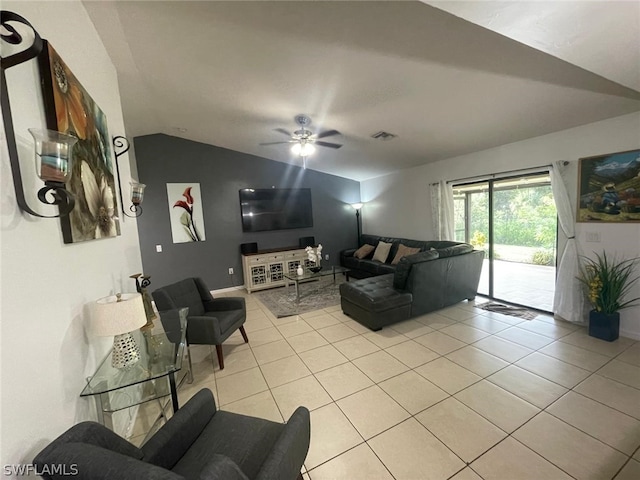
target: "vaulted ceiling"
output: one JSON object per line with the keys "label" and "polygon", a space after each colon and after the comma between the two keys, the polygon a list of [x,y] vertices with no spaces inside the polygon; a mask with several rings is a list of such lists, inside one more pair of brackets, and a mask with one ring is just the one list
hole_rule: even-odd
{"label": "vaulted ceiling", "polygon": [[[360,180],[633,112],[640,108],[640,2],[511,2],[302,1],[296,2],[86,1],[85,5],[118,71],[127,136],[164,133],[288,163],[301,164],[285,144],[264,146],[258,144],[288,139],[274,128],[295,131],[294,116],[303,112],[312,118],[314,131],[335,129],[342,133],[325,140],[343,144],[341,149],[320,148],[306,163],[311,169]],[[382,130],[397,136],[391,140],[376,140],[370,136]]]}

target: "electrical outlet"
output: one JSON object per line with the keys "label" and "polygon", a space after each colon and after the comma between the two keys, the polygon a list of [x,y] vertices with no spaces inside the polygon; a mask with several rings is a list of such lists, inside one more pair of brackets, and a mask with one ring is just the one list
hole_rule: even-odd
{"label": "electrical outlet", "polygon": [[586,242],[596,243],[600,243],[601,239],[600,232],[587,231],[585,237],[586,235]]}
{"label": "electrical outlet", "polygon": [[233,275],[234,273],[234,269],[230,267],[228,270],[229,275]]}
{"label": "electrical outlet", "polygon": [[325,254],[325,260],[328,261],[329,259],[329,254]]}
{"label": "electrical outlet", "polygon": [[156,252],[160,253],[161,251],[162,253],[162,245],[156,245]]}

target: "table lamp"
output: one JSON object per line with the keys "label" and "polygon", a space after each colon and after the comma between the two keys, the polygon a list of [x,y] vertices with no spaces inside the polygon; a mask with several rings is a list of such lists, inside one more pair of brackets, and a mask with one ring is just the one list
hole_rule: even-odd
{"label": "table lamp", "polygon": [[103,298],[95,301],[92,317],[93,332],[99,336],[114,336],[114,342],[112,354],[112,367],[120,369],[125,369],[135,364],[140,358],[139,348],[130,332],[134,331],[148,323],[141,295],[137,293],[133,294],[119,294]]}

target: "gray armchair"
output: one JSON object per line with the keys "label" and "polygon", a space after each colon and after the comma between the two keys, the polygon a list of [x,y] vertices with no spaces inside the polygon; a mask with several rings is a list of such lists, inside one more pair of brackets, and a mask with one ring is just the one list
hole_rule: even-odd
{"label": "gray armchair", "polygon": [[171,310],[185,307],[189,308],[187,319],[187,344],[196,344],[215,345],[220,369],[224,369],[224,362],[222,344],[235,330],[239,329],[245,342],[249,341],[243,325],[246,319],[246,307],[244,297],[229,297],[214,299],[201,278],[188,278],[179,282],[157,289],[152,293],[156,306],[159,311]]}
{"label": "gray armchair", "polygon": [[36,456],[34,463],[45,479],[62,480],[73,474],[76,479],[108,480],[117,479],[179,480],[191,479],[208,480],[292,480],[302,478],[300,471],[308,451],[310,440],[310,424],[309,411],[304,407],[299,407],[285,424],[223,411],[217,411],[212,392],[204,388],[190,400],[139,449],[98,423],[84,422],[74,426],[55,440]]}

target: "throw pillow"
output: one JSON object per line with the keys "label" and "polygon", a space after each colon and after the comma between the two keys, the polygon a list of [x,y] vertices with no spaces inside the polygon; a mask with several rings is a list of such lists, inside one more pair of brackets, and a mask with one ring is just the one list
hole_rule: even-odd
{"label": "throw pillow", "polygon": [[363,259],[367,257],[373,252],[375,247],[371,245],[367,244],[366,244],[362,246],[357,250],[355,251],[353,256],[359,259]]}
{"label": "throw pillow", "polygon": [[379,241],[374,253],[373,260],[376,261],[380,261],[381,263],[385,263],[389,254],[392,244],[393,243],[387,243]]}
{"label": "throw pillow", "polygon": [[397,252],[391,264],[394,265],[398,264],[401,258],[420,252],[420,248],[416,247],[408,247],[403,244],[399,244]]}

